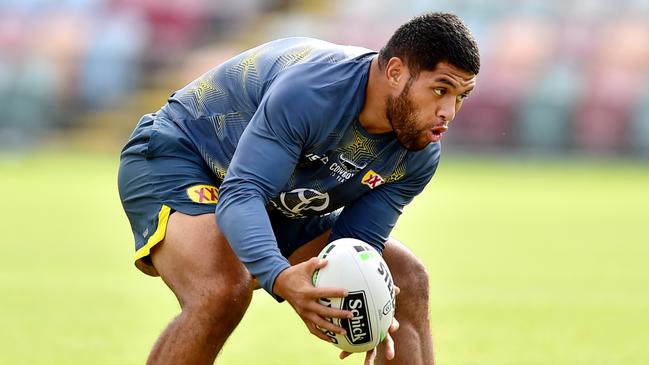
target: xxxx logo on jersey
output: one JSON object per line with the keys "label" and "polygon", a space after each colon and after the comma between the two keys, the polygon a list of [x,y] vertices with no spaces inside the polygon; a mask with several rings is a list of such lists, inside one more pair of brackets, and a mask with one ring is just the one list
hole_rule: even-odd
{"label": "xxxx logo on jersey", "polygon": [[378,174],[372,170],[369,170],[363,177],[361,181],[363,183],[362,184],[366,185],[372,189],[373,189],[379,186],[385,182],[383,178]]}
{"label": "xxxx logo on jersey", "polygon": [[196,185],[190,187],[186,190],[189,198],[193,201],[197,203],[208,204],[216,204],[218,200],[218,188],[214,186],[208,185]]}

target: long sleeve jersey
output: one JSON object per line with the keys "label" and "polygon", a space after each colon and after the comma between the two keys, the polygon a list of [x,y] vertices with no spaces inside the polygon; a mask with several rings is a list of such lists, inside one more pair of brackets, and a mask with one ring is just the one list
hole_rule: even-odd
{"label": "long sleeve jersey", "polygon": [[408,151],[399,144],[394,133],[370,134],[362,128],[358,116],[363,107],[370,65],[377,53],[363,48],[342,46],[310,38],[287,38],[264,44],[243,53],[214,68],[172,95],[162,110],[190,140],[221,183],[216,211],[217,223],[236,254],[265,290],[271,293],[276,277],[290,265],[279,251],[267,212],[274,209],[292,218],[326,214],[342,209],[329,238],[352,237],[365,241],[381,251],[404,206],[423,190],[435,172],[440,156],[440,143],[433,143],[420,151]]}

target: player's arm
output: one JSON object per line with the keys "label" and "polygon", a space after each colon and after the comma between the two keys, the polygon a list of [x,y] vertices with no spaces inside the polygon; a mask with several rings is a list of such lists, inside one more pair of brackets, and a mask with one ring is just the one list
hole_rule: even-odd
{"label": "player's arm", "polygon": [[404,207],[412,201],[415,196],[421,193],[436,171],[439,160],[439,149],[427,161],[419,166],[403,180],[378,186],[351,204],[345,207],[333,228],[332,232],[329,238],[330,241],[345,237],[357,238],[368,243],[381,252]]}
{"label": "player's arm", "polygon": [[217,223],[237,256],[265,290],[272,294],[285,299],[293,306],[313,334],[325,340],[330,341],[316,326],[336,332],[344,332],[342,328],[327,321],[322,317],[348,318],[351,313],[321,306],[317,300],[322,297],[341,297],[347,295],[343,289],[314,288],[310,279],[314,270],[324,266],[325,262],[315,259],[292,267],[280,253],[266,209],[269,199],[278,194],[291,176],[303,148],[311,143],[312,139],[318,137],[317,125],[310,124],[303,100],[310,102],[303,89],[293,83],[281,83],[274,89],[269,91],[241,137],[219,192],[219,201],[216,208]]}

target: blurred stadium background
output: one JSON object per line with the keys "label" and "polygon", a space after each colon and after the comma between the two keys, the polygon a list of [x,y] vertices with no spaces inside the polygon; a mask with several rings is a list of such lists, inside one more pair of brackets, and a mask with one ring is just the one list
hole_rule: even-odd
{"label": "blurred stadium background", "polygon": [[646,0],[603,1],[583,0],[518,1],[450,0],[356,1],[254,0],[173,0],[164,2],[149,0],[3,0],[0,6],[0,108],[3,114],[0,126],[0,141],[4,148],[34,145],[53,135],[66,139],[81,132],[96,132],[82,135],[80,140],[109,145],[121,143],[140,114],[158,109],[169,93],[240,50],[277,37],[303,35],[378,49],[401,22],[422,11],[436,9],[456,12],[469,24],[481,46],[483,61],[479,87],[458,119],[447,145],[464,149],[563,154],[567,152],[646,157],[649,153],[649,4]]}
{"label": "blurred stadium background", "polygon": [[[476,89],[445,139],[446,158],[431,186],[406,211],[395,233],[414,249],[429,266],[431,275],[431,306],[440,364],[638,364],[649,364],[646,342],[649,331],[649,241],[646,228],[649,215],[649,0],[394,0],[322,0],[0,0],[0,188],[4,195],[0,223],[0,364],[142,364],[156,336],[178,308],[160,281],[145,278],[131,266],[130,232],[119,204],[115,183],[118,152],[140,116],[161,107],[170,93],[237,52],[269,40],[286,36],[315,36],[330,41],[379,49],[399,24],[426,10],[454,11],[467,22],[481,46],[482,68]],[[274,305],[267,295],[256,294],[252,310],[224,351],[222,364],[336,364],[336,351],[311,338],[287,306]]]}

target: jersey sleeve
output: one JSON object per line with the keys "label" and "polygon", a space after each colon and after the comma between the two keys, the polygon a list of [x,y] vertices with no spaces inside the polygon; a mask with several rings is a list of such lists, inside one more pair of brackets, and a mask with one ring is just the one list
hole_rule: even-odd
{"label": "jersey sleeve", "polygon": [[216,209],[217,224],[227,239],[233,250],[252,275],[256,277],[261,287],[274,296],[272,290],[276,277],[291,264],[280,253],[266,209],[269,200],[278,194],[290,178],[303,148],[317,131],[312,122],[308,124],[302,100],[309,100],[300,87],[291,87],[291,83],[287,82],[273,89],[269,89],[240,139],[219,192],[219,199]]}
{"label": "jersey sleeve", "polygon": [[332,230],[329,240],[332,241],[341,238],[356,238],[368,243],[381,252],[404,207],[412,201],[416,195],[422,192],[436,171],[439,161],[439,152],[437,152],[430,162],[421,167],[416,173],[401,181],[381,185],[366,194],[343,209]]}

